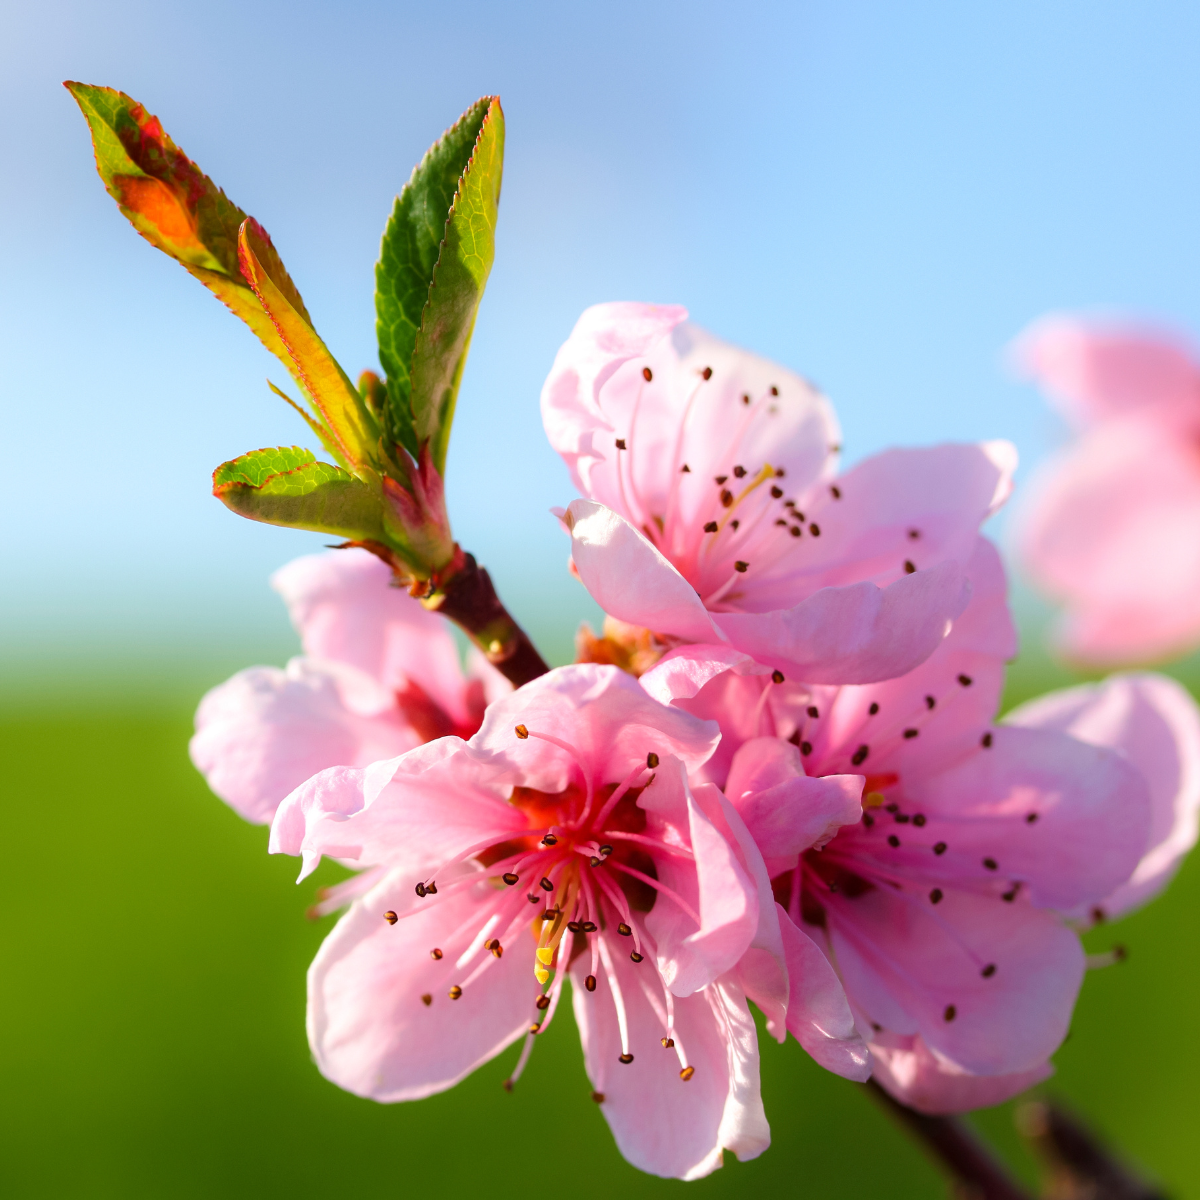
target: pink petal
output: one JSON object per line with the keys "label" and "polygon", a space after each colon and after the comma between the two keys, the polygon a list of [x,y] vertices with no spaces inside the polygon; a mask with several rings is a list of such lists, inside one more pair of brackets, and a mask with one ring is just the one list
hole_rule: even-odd
{"label": "pink petal", "polygon": [[627,1015],[632,1063],[619,1063],[622,1047],[614,1003],[607,979],[591,994],[578,984],[582,965],[572,969],[574,1011],[592,1087],[604,1096],[601,1107],[623,1156],[637,1168],[660,1176],[695,1180],[722,1166],[722,1150],[731,1150],[742,1160],[754,1158],[769,1146],[770,1134],[759,1094],[759,1059],[754,1023],[744,1000],[730,983],[715,984],[688,997],[674,999],[674,1034],[695,1074],[685,1081],[680,1078],[680,1062],[674,1050],[663,1049],[665,998],[655,977],[618,955],[614,964]]}
{"label": "pink petal", "polygon": [[[689,771],[707,760],[720,737],[716,727],[679,710],[662,705],[646,694],[633,677],[613,666],[586,663],[557,668],[492,704],[478,733],[471,740],[472,749],[481,759],[505,770],[519,772],[522,784],[550,792],[562,791],[580,766],[599,783],[620,782],[635,764],[654,752],[665,762],[669,755],[680,760]],[[572,747],[570,752],[537,735],[548,735]],[[514,732],[520,723],[531,736],[522,740]]]}
{"label": "pink petal", "polygon": [[1109,423],[1086,434],[1078,443],[1042,469],[1024,509],[1020,546],[1025,565],[1041,586],[1068,606],[1068,620],[1061,639],[1064,652],[1083,661],[1108,664],[1159,658],[1178,653],[1200,642],[1200,611],[1194,601],[1200,590],[1200,541],[1193,535],[1200,522],[1200,462],[1190,438],[1145,422],[1130,420]]}
{"label": "pink petal", "polygon": [[[351,1093],[385,1102],[418,1099],[449,1088],[517,1039],[528,1027],[537,990],[533,985],[534,943],[524,927],[504,948],[504,958],[490,961],[486,972],[453,1001],[447,993],[481,961],[478,956],[462,969],[455,964],[495,908],[497,893],[485,882],[478,890],[447,897],[414,917],[402,915],[418,901],[407,882],[393,873],[350,909],[322,944],[308,976],[308,1035],[321,1074]],[[390,908],[402,916],[390,926],[382,914]],[[433,947],[443,950],[440,961],[430,957]]]}
{"label": "pink petal", "polygon": [[792,858],[807,849],[825,845],[841,826],[859,822],[862,813],[860,801],[864,779],[862,775],[837,775],[818,778],[805,777],[797,747],[776,737],[747,740],[734,755],[725,790],[765,859]]}
{"label": "pink petal", "polygon": [[320,772],[291,793],[278,808],[272,827],[268,851],[303,856],[302,880],[326,855],[365,866],[379,863],[404,866],[412,877],[411,886],[429,879],[429,873],[491,835],[498,843],[508,834],[527,828],[521,811],[506,802],[514,781],[492,764],[481,762],[459,738],[446,737],[361,769],[338,767]]}
{"label": "pink petal", "polygon": [[733,968],[751,944],[759,924],[758,889],[742,864],[733,840],[725,831],[726,819],[721,807],[722,796],[711,784],[689,789],[681,764],[663,762],[657,770],[655,783],[641,794],[638,803],[652,818],[664,818],[673,825],[679,823],[681,811],[686,813],[686,834],[695,862],[669,854],[655,855],[658,880],[684,900],[700,918],[700,924],[666,892],[660,892],[644,922],[657,947],[657,967],[667,985],[676,996],[688,996]]}
{"label": "pink petal", "polygon": [[[942,901],[934,906],[918,888],[898,892],[878,887],[829,909],[828,926],[837,967],[853,1006],[891,1033],[920,1034],[928,1046],[976,1074],[999,1075],[1031,1070],[1042,1065],[1064,1038],[1084,971],[1083,953],[1076,935],[1051,914],[1018,900],[1013,902],[947,887]],[[997,969],[987,976],[983,973],[990,964]]]}
{"label": "pink petal", "polygon": [[871,1049],[874,1065],[873,1077],[895,1098],[920,1112],[936,1115],[964,1112],[1000,1104],[1053,1075],[1053,1066],[1047,1062],[1026,1071],[999,1075],[975,1075],[932,1053],[919,1036],[911,1039],[911,1047],[895,1048],[872,1043]]}
{"label": "pink petal", "polygon": [[1060,404],[1067,414],[1079,421],[1109,418],[1136,411],[1156,410],[1165,414],[1177,411],[1194,419],[1200,415],[1200,376],[1193,353],[1182,339],[1164,330],[1116,324],[1088,323],[1069,316],[1057,314],[1041,318],[1020,335],[1013,350],[1019,368]]}
{"label": "pink petal", "polygon": [[308,656],[351,664],[394,691],[414,682],[459,725],[471,724],[472,716],[466,709],[463,670],[447,620],[426,610],[403,589],[393,586],[392,573],[384,563],[365,550],[350,549],[306,556],[289,563],[272,576],[272,586],[283,596]]}
{"label": "pink petal", "polygon": [[827,958],[809,936],[794,924],[781,907],[776,907],[783,936],[790,987],[787,1028],[816,1062],[832,1072],[862,1082],[871,1076],[871,1056],[857,1029],[841,983]]}
{"label": "pink petal", "polygon": [[883,590],[868,582],[842,587],[825,587],[790,609],[765,613],[715,613],[712,620],[732,645],[792,677],[815,683],[862,683],[899,676],[916,667],[935,650],[969,600],[969,585],[962,567],[951,559],[927,569],[906,575]]}
{"label": "pink petal", "polygon": [[[1200,809],[1200,713],[1190,694],[1174,680],[1154,674],[1117,675],[1103,682],[1054,692],[1019,707],[1005,718],[1007,724],[1062,732],[1090,744],[1120,751],[1143,775],[1150,791],[1151,817],[1148,848],[1128,880],[1098,904],[1108,916],[1116,916],[1139,906],[1163,890],[1197,839],[1197,822]],[[1086,906],[1072,915],[1086,916]]]}
{"label": "pink petal", "polygon": [[669,704],[679,699],[692,699],[712,680],[730,670],[739,675],[769,675],[770,668],[757,663],[746,653],[727,645],[701,645],[680,646],[670,651],[652,668],[640,677],[640,683],[644,690],[660,703]]}
{"label": "pink petal", "polygon": [[590,500],[574,500],[566,510],[572,538],[572,558],[581,581],[604,611],[615,618],[688,640],[713,642],[723,640],[695,590],[649,540],[614,511]]}
{"label": "pink petal", "polygon": [[[1145,851],[1152,810],[1144,777],[1119,754],[1052,731],[1001,726],[993,731],[991,745],[948,769],[921,779],[903,779],[904,795],[926,815],[928,823],[913,840],[922,845],[944,839],[950,847],[942,856],[929,855],[926,875],[998,889],[1001,882],[1020,881],[1034,905],[1065,910],[1099,901],[1128,879]],[[886,860],[887,847],[878,852]]]}
{"label": "pink petal", "polygon": [[271,667],[248,668],[206,694],[196,714],[196,732],[189,745],[190,756],[213,790],[245,819],[260,824],[269,824],[280,801],[313,774],[334,765],[364,766],[377,759],[393,757],[419,743],[419,736],[395,714],[393,698],[385,691],[370,702],[380,685],[348,668],[338,670],[307,659],[292,659],[285,672]]}

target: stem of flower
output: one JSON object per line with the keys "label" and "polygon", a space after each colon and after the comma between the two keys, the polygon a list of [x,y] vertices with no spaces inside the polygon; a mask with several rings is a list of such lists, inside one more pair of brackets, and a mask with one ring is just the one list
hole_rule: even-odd
{"label": "stem of flower", "polygon": [[473,555],[463,553],[461,566],[448,578],[439,581],[435,590],[422,601],[426,608],[441,613],[459,625],[499,671],[518,687],[545,673],[550,669],[525,633],[508,612],[498,597],[487,570],[478,565]]}
{"label": "stem of flower", "polygon": [[898,1102],[872,1079],[865,1086],[879,1104],[921,1141],[925,1148],[957,1182],[960,1196],[974,1200],[1031,1200],[1029,1193],[1015,1183],[1001,1163],[961,1118],[952,1116],[932,1116],[920,1113]]}

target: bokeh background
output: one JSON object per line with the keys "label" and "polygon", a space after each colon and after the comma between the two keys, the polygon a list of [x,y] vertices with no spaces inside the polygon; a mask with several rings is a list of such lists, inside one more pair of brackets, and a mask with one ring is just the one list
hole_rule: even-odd
{"label": "bokeh background", "polygon": [[[449,462],[449,500],[458,539],[480,557],[549,657],[567,660],[575,625],[596,611],[565,571],[566,543],[547,510],[570,497],[569,479],[542,439],[536,398],[555,351],[586,304],[616,298],[682,302],[703,325],[818,380],[839,407],[848,462],[889,445],[1002,436],[1017,442],[1027,476],[1065,434],[1038,396],[1008,372],[1004,347],[1029,320],[1053,308],[1126,311],[1199,330],[1200,8],[1183,2],[797,3],[477,4],[0,1],[0,402],[5,442],[0,603],[0,756],[5,884],[0,900],[0,1193],[24,1197],[200,1197],[447,1194],[509,1197],[561,1187],[576,1195],[659,1195],[683,1187],[639,1175],[620,1160],[590,1099],[569,1017],[543,1042],[515,1094],[500,1090],[512,1053],[445,1096],[386,1108],[337,1092],[311,1066],[303,1034],[303,971],[329,924],[304,920],[315,883],[294,887],[295,862],[265,856],[266,832],[243,824],[210,795],[185,758],[191,711],[204,689],[249,662],[282,662],[297,646],[266,575],[323,540],[237,520],[208,495],[211,468],[245,450],[304,439],[304,427],[265,387],[282,369],[201,287],[135,235],[102,191],[65,77],[120,87],[144,102],[192,157],[270,230],[326,339],[351,372],[374,364],[372,268],[390,201],[427,145],[479,94],[501,93],[510,129],[496,262],[464,384]],[[1091,940],[1130,946],[1127,964],[1090,975],[1052,1087],[1181,1197],[1200,1194],[1196,938],[1200,864],[1188,865],[1163,901]],[[768,1154],[690,1187],[703,1196],[767,1189],[820,1198],[941,1195],[939,1175],[855,1086],[819,1072],[794,1045],[764,1044],[764,1089],[775,1142]],[[1010,676],[1009,703],[1076,677],[1042,651],[1046,611],[1016,582],[1014,596],[1025,637]],[[1028,1176],[1008,1105],[974,1118]],[[1194,687],[1200,671],[1189,661],[1172,669]]]}

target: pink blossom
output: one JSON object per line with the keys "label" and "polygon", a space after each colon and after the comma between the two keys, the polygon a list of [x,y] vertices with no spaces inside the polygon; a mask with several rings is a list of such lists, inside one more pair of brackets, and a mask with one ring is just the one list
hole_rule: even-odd
{"label": "pink blossom", "polygon": [[[1053,703],[1010,724],[993,725],[1007,659],[1016,650],[999,559],[991,544],[979,537],[971,559],[972,601],[940,647],[911,674],[884,683],[841,687],[775,683],[750,661],[733,661],[729,650],[687,647],[674,651],[641,680],[652,695],[721,724],[723,749],[700,769],[724,788],[755,838],[791,925],[819,943],[837,969],[861,1028],[868,1034],[877,1079],[902,1100],[926,1111],[952,1111],[998,1102],[1049,1073],[1047,1060],[1065,1035],[1085,966],[1078,938],[1062,917],[1106,902],[1138,873],[1152,821],[1151,796],[1138,766],[1111,745],[1127,734],[1152,733],[1155,748],[1175,746],[1183,719],[1156,720],[1162,696],[1147,687],[1130,700],[1132,719],[1091,722],[1092,745],[1062,730],[1106,699]],[[813,798],[823,793],[830,824],[813,849],[799,852],[774,838],[768,812],[741,793],[747,758],[760,761],[766,739],[791,750],[788,769]],[[838,806],[849,776],[865,777],[862,820],[847,821]]]}
{"label": "pink blossom", "polygon": [[1181,342],[1161,332],[1120,326],[1090,325],[1069,317],[1052,317],[1036,323],[1017,343],[1018,362],[1082,429],[1078,439],[1044,466],[1025,504],[1019,542],[1024,564],[1035,581],[1066,608],[1056,639],[1069,657],[1097,664],[1149,661],[1174,656],[1200,644],[1200,537],[1200,364]]}
{"label": "pink blossom", "polygon": [[862,1077],[867,1056],[835,977],[822,960],[789,991],[783,940],[764,865],[736,811],[712,784],[689,785],[688,776],[708,758],[719,736],[716,725],[659,704],[617,667],[582,664],[553,671],[490,705],[480,731],[468,742],[450,736],[369,767],[328,769],[295,790],[279,808],[271,833],[271,851],[303,855],[306,875],[325,853],[368,869],[369,881],[322,947],[309,974],[309,1038],[320,1071],[347,1090],[382,1101],[412,1100],[447,1088],[518,1039],[525,1038],[510,1087],[553,1018],[568,974],[589,1078],[622,1152],[634,1165],[658,1175],[697,1178],[720,1165],[723,1148],[753,1158],[770,1143],[758,1088],[758,1050],[746,994],[760,995],[780,1023],[795,1005],[807,1013],[809,1039],[849,1072]]}
{"label": "pink blossom", "polygon": [[561,515],[572,536],[573,568],[608,614],[679,642],[726,643],[790,675],[812,681],[861,682],[900,675],[931,654],[967,600],[964,568],[980,523],[1004,501],[1010,489],[1016,451],[1004,442],[886,451],[837,476],[840,435],[829,401],[801,377],[686,324],[683,308],[610,303],[586,310],[559,354],[541,395],[545,428],[583,496]]}
{"label": "pink blossom", "polygon": [[189,753],[216,793],[247,820],[267,825],[283,797],[316,772],[335,765],[365,766],[449,733],[469,736],[479,728],[486,702],[511,687],[476,651],[465,676],[447,622],[392,585],[390,569],[367,551],[353,549],[301,557],[274,573],[271,585],[283,596],[305,652],[282,669],[261,666],[245,669],[206,694],[199,707]]}

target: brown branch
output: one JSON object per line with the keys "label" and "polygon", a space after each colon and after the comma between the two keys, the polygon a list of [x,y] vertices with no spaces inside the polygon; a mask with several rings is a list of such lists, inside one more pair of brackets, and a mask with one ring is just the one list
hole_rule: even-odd
{"label": "brown branch", "polygon": [[1048,1185],[1045,1194],[1055,1200],[1166,1200],[1165,1193],[1142,1180],[1113,1158],[1109,1152],[1081,1122],[1053,1103],[1035,1099],[1022,1105],[1016,1112],[1018,1127],[1047,1167]]}
{"label": "brown branch", "polygon": [[550,669],[527,636],[500,601],[486,569],[480,567],[472,555],[463,553],[461,565],[422,601],[427,608],[441,613],[458,624],[484,653],[493,665],[518,687],[545,673]]}
{"label": "brown branch", "polygon": [[962,1118],[950,1116],[932,1116],[920,1113],[898,1102],[873,1080],[864,1085],[877,1102],[919,1139],[927,1151],[956,1181],[956,1195],[966,1200],[1031,1200],[1031,1196],[1011,1179],[1006,1169]]}

